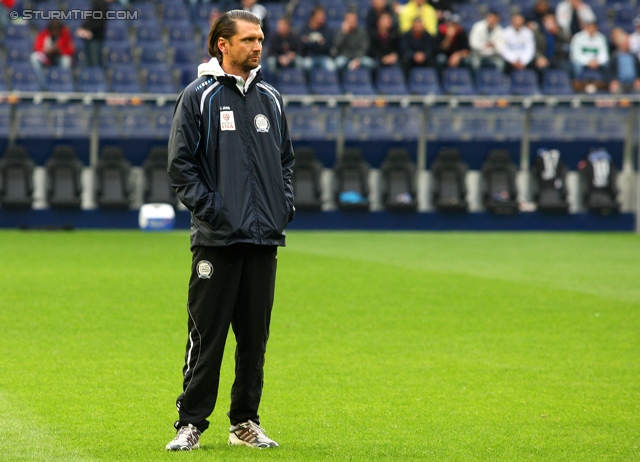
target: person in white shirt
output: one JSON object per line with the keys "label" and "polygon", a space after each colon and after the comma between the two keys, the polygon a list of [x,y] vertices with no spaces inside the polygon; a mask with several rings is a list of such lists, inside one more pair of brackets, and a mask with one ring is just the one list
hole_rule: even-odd
{"label": "person in white shirt", "polygon": [[525,24],[524,17],[520,14],[513,14],[511,21],[511,25],[506,28],[503,33],[504,43],[501,54],[505,61],[506,67],[505,71],[509,73],[513,70],[521,70],[527,68],[532,61],[535,55],[535,38],[533,32]]}
{"label": "person in white shirt", "polygon": [[474,70],[484,67],[492,67],[501,70],[504,68],[504,60],[502,57],[501,52],[504,45],[503,29],[500,24],[500,17],[498,13],[494,11],[489,11],[484,19],[477,22],[472,26],[469,36],[469,43],[471,51],[471,60]]}
{"label": "person in white shirt", "polygon": [[588,23],[597,21],[597,19],[591,7],[582,0],[565,0],[560,2],[556,8],[556,17],[558,24],[561,28],[568,36],[572,36],[579,32]]}
{"label": "person in white shirt", "polygon": [[600,71],[604,76],[607,65],[609,61],[609,47],[606,37],[602,33],[598,31],[598,25],[594,22],[587,23],[582,31],[574,35],[570,43],[570,57],[574,79],[581,80],[586,69],[588,69]]}
{"label": "person in white shirt", "polygon": [[640,14],[633,21],[635,28],[634,32],[630,34],[629,39],[629,50],[636,55],[640,60]]}

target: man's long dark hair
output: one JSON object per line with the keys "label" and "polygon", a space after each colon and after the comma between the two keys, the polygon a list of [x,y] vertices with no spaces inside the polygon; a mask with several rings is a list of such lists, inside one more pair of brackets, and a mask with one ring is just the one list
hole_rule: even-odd
{"label": "man's long dark hair", "polygon": [[218,39],[221,37],[228,40],[237,33],[236,21],[243,21],[254,24],[260,25],[260,19],[254,14],[250,12],[242,10],[231,10],[221,15],[213,24],[209,33],[208,42],[208,51],[210,56],[217,58],[219,62],[222,62],[222,54],[218,46]]}

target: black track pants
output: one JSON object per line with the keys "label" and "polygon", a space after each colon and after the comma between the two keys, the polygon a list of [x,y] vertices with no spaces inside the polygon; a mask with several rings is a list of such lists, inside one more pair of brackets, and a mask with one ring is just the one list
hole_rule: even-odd
{"label": "black track pants", "polygon": [[185,359],[183,392],[177,399],[179,421],[175,423],[178,428],[192,423],[202,432],[209,426],[207,419],[214,409],[217,397],[221,364],[228,331],[231,324],[237,341],[235,379],[231,392],[230,420],[232,425],[249,420],[259,423],[258,409],[263,388],[263,368],[273,302],[277,259],[277,247],[246,244],[236,244],[226,247],[195,247],[193,251],[192,272],[189,285],[188,304],[188,337]]}

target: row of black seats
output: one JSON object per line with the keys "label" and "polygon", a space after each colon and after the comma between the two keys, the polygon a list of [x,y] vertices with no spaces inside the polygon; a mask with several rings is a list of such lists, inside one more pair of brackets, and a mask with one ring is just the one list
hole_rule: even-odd
{"label": "row of black seats", "polygon": [[[443,212],[468,212],[466,177],[468,167],[455,148],[443,148],[431,167],[432,180],[431,199],[436,210]],[[507,151],[498,149],[490,152],[481,169],[482,186],[481,191],[483,205],[490,212],[497,214],[515,214],[519,208],[516,183],[517,169]],[[388,153],[380,169],[382,203],[385,209],[393,211],[417,211],[416,168],[405,149],[393,148]],[[589,154],[581,165],[583,191],[582,197],[586,208],[592,212],[605,214],[618,212],[616,181],[617,169],[606,152],[596,150]],[[335,180],[333,197],[338,208],[342,210],[369,210],[369,176],[370,166],[358,148],[350,148],[345,151],[334,167]],[[566,178],[568,171],[557,150],[540,152],[533,167],[533,198],[540,212],[568,213]],[[321,163],[317,160],[313,149],[306,147],[297,149],[297,157],[292,178],[296,208],[300,210],[320,210],[322,206]]]}
{"label": "row of black seats", "polygon": [[[49,206],[56,209],[80,209],[82,200],[82,182],[81,177],[83,166],[72,146],[59,144],[46,164],[46,199]],[[131,164],[125,157],[121,148],[117,146],[104,146],[95,170],[95,199],[98,207],[105,209],[128,209],[132,203],[131,196],[132,190],[130,179]],[[32,209],[34,187],[33,176],[34,164],[24,147],[16,145],[7,148],[3,157],[0,161],[0,207],[8,209]],[[144,202],[149,203],[156,202],[169,203],[176,207],[178,202],[176,194],[169,184],[167,173],[167,149],[163,147],[153,147],[143,165],[145,182],[143,196]]]}

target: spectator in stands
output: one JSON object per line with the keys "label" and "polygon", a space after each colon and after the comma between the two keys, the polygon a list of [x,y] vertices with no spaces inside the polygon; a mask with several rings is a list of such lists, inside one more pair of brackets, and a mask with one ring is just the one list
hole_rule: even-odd
{"label": "spectator in stands", "polygon": [[386,66],[394,66],[399,64],[399,58],[400,40],[397,28],[394,22],[391,14],[387,12],[383,12],[378,18],[376,31],[370,38],[370,43],[368,55],[374,59],[377,67]]}
{"label": "spectator in stands", "polygon": [[399,8],[399,25],[400,33],[403,34],[409,32],[413,27],[415,18],[420,18],[424,28],[431,37],[436,37],[438,21],[435,8],[425,0],[410,0],[404,5]]}
{"label": "spectator in stands", "polygon": [[549,13],[543,17],[541,28],[534,30],[536,45],[535,66],[537,70],[542,71],[548,68],[570,70],[568,58],[569,43],[570,39],[558,26],[554,13]]}
{"label": "spectator in stands", "polygon": [[503,29],[500,24],[500,15],[495,11],[491,10],[486,15],[485,19],[476,22],[472,27],[469,36],[469,41],[471,52],[472,67],[476,70],[482,67],[490,67],[502,70],[504,69],[504,62],[501,53],[504,43]]}
{"label": "spectator in stands", "polygon": [[544,17],[549,14],[554,14],[551,8],[548,0],[537,0],[533,7],[530,11],[525,14],[525,21],[530,28],[535,31],[536,27],[542,29]]}
{"label": "spectator in stands", "polygon": [[240,0],[241,8],[242,10],[249,11],[257,16],[260,20],[261,28],[266,39],[270,38],[269,37],[269,32],[268,10],[262,5],[258,3],[258,0]]}
{"label": "spectator in stands", "polygon": [[75,51],[72,35],[68,28],[62,22],[57,19],[52,19],[45,28],[40,31],[36,37],[34,45],[34,50],[31,55],[31,63],[35,71],[41,85],[45,86],[45,78],[44,67],[55,66],[70,69],[72,65],[72,61]]}
{"label": "spectator in stands", "polygon": [[84,41],[85,47],[86,62],[87,66],[102,66],[103,44],[104,37],[107,21],[108,2],[113,0],[92,0],[91,7],[92,15],[88,16],[80,28],[77,29],[76,36]]}
{"label": "spectator in stands", "polygon": [[341,71],[347,68],[351,70],[361,67],[372,69],[375,67],[375,60],[366,54],[369,48],[369,39],[365,30],[358,25],[358,14],[354,11],[346,11],[340,30],[334,36],[331,54],[334,58],[335,64],[338,70]]}
{"label": "spectator in stands", "polygon": [[640,15],[633,19],[633,23],[635,28],[634,32],[630,35],[629,40],[630,51],[635,54],[640,60]]}
{"label": "spectator in stands", "polygon": [[378,21],[381,15],[385,13],[389,14],[395,24],[395,17],[394,12],[392,8],[387,0],[371,0],[371,5],[367,13],[366,20],[366,27],[370,38],[376,34],[378,29]]}
{"label": "spectator in stands", "polygon": [[630,51],[630,36],[622,30],[620,34],[616,34],[616,40],[614,44],[616,48],[611,57],[608,67],[608,72],[610,77],[609,86],[610,93],[630,93],[640,91],[640,61],[636,55]]}
{"label": "spectator in stands", "polygon": [[272,37],[269,48],[270,54],[267,61],[270,71],[275,75],[278,69],[297,67],[301,67],[301,59],[300,55],[302,47],[299,36],[292,30],[289,18],[283,17],[277,21],[275,34]]}
{"label": "spectator in stands", "polygon": [[597,18],[589,5],[583,2],[583,0],[563,0],[556,8],[556,15],[557,23],[566,34],[571,37],[582,30],[587,23],[595,22]]}
{"label": "spectator in stands", "polygon": [[[584,29],[573,36],[570,43],[570,58],[573,71],[573,76],[576,81],[584,81],[584,71],[587,69],[599,71],[604,77],[609,60],[609,49],[606,37],[599,31],[596,23],[593,21],[585,24]],[[579,91],[580,84],[574,84]]]}
{"label": "spectator in stands", "polygon": [[447,67],[451,68],[470,65],[469,57],[470,53],[468,37],[460,23],[460,16],[447,11],[444,15],[444,22],[439,25],[438,32],[436,39],[436,64],[439,69]]}
{"label": "spectator in stands", "polygon": [[434,39],[425,29],[422,21],[420,17],[416,17],[413,21],[412,29],[401,35],[400,50],[402,65],[407,75],[412,68],[417,67],[434,66],[434,56],[435,46]]}
{"label": "spectator in stands", "polygon": [[535,40],[534,35],[531,29],[525,26],[525,22],[524,17],[520,14],[513,14],[511,20],[511,25],[506,28],[503,33],[504,43],[501,53],[505,61],[505,72],[510,73],[514,70],[522,70],[528,67],[532,62],[535,55]]}
{"label": "spectator in stands", "polygon": [[308,21],[301,33],[303,64],[304,69],[309,70],[315,68],[319,68],[332,71],[336,69],[335,64],[330,54],[333,38],[333,34],[326,24],[326,15],[324,7],[320,5],[316,5],[312,10]]}

